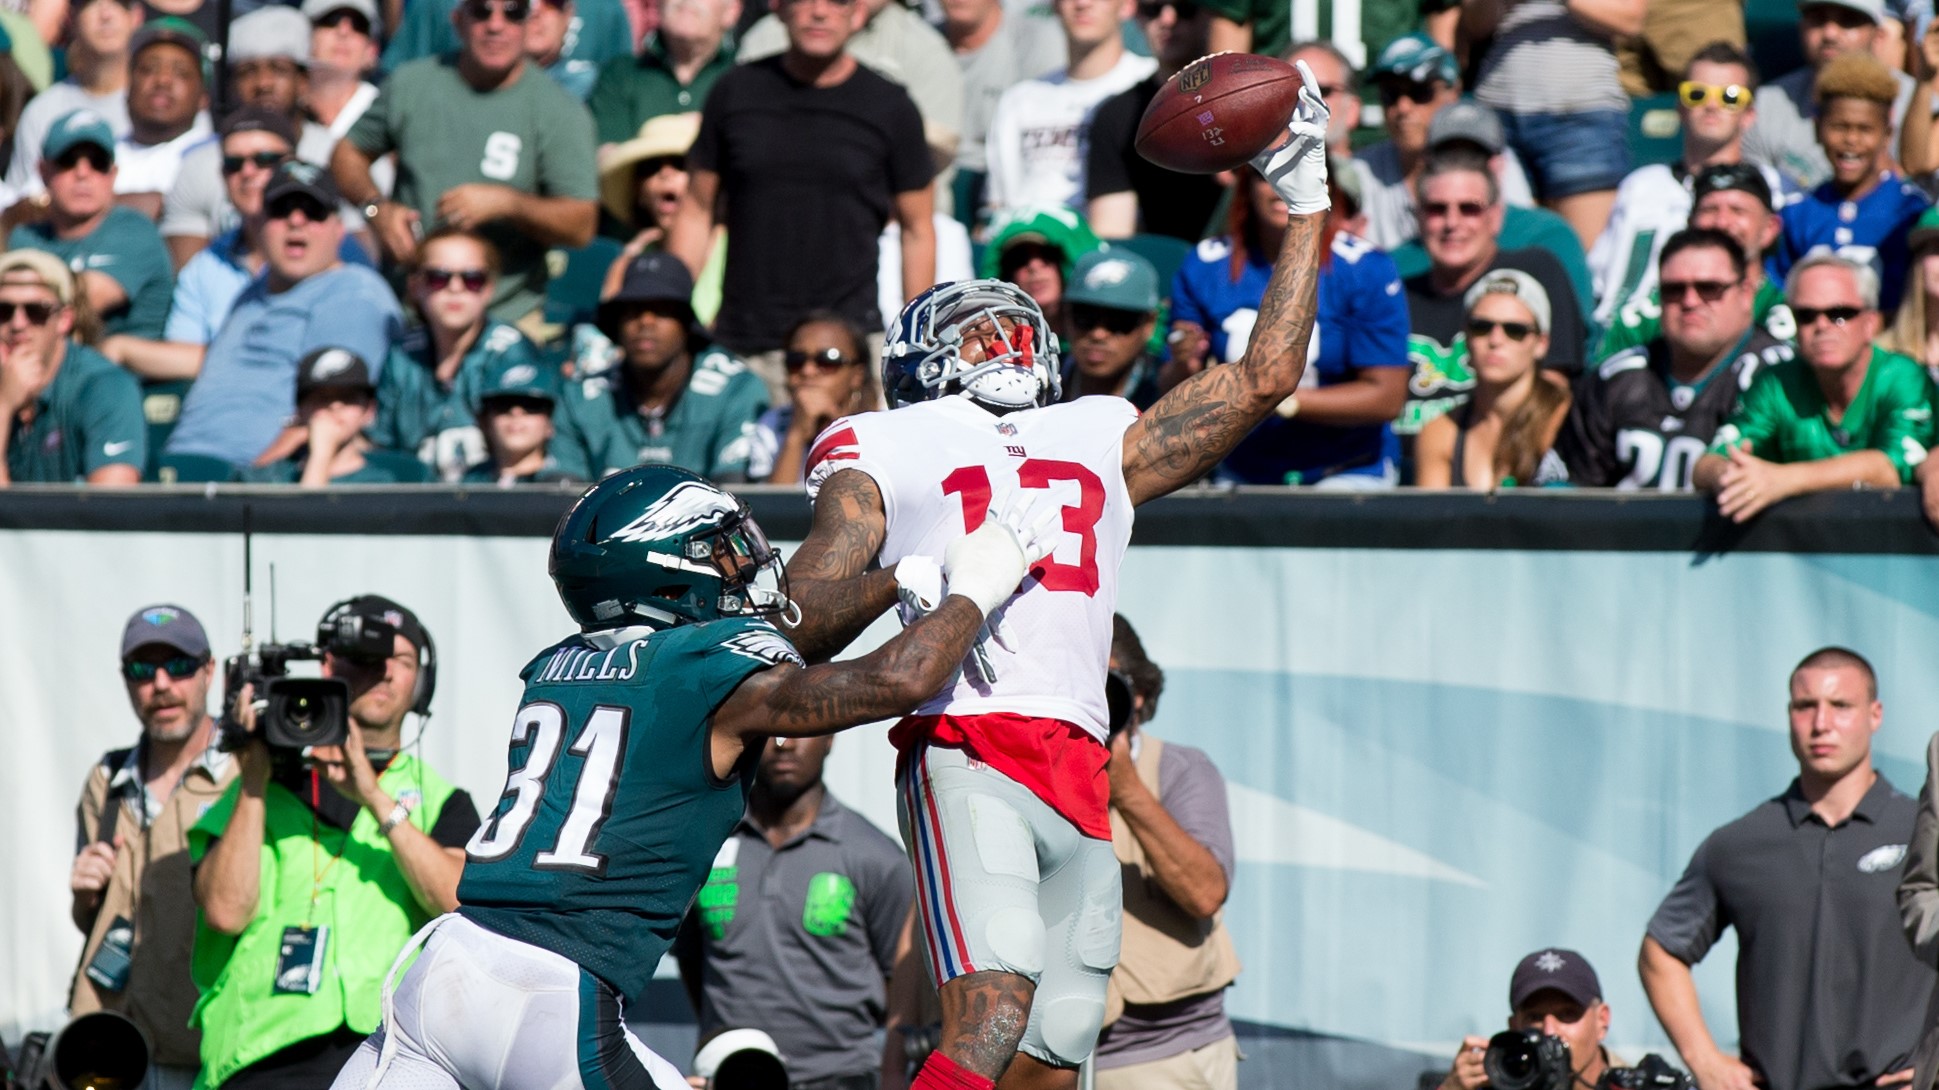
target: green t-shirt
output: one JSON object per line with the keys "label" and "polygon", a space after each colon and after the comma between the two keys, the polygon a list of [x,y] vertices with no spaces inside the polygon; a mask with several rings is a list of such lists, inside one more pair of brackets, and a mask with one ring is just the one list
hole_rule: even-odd
{"label": "green t-shirt", "polygon": [[[1661,336],[1661,308],[1659,292],[1653,288],[1646,298],[1635,299],[1620,310],[1597,347],[1594,358],[1598,362],[1630,348],[1644,345]],[[1768,277],[1762,280],[1753,300],[1753,322],[1761,326],[1774,338],[1787,342],[1796,342],[1795,320],[1784,300],[1783,290]]]}
{"label": "green t-shirt", "polygon": [[464,357],[448,388],[436,378],[433,337],[421,326],[413,328],[391,351],[378,380],[378,417],[369,434],[378,447],[415,454],[439,481],[458,481],[467,467],[485,458],[488,451],[476,418],[484,387],[490,376],[519,363],[544,366],[538,352],[518,329],[490,318]]}
{"label": "green t-shirt", "polygon": [[623,381],[623,363],[599,361],[602,366],[580,366],[580,377],[568,385],[562,398],[563,421],[553,442],[552,453],[566,474],[582,480],[597,480],[610,473],[639,464],[668,462],[724,484],[746,479],[755,424],[768,405],[765,385],[741,360],[714,346],[695,356],[686,389],[663,416],[649,419],[638,410]]}
{"label": "green t-shirt", "polygon": [[711,88],[721,75],[735,67],[735,52],[732,38],[724,41],[719,52],[700,69],[691,82],[682,86],[672,69],[656,33],[647,38],[638,57],[619,57],[602,64],[588,101],[600,144],[632,140],[646,121],[656,116],[700,111]]}
{"label": "green t-shirt", "polygon": [[[443,193],[471,182],[503,185],[537,196],[594,200],[598,194],[592,124],[585,107],[541,71],[527,67],[513,83],[483,93],[472,88],[459,74],[456,54],[417,60],[398,68],[345,138],[372,158],[395,151],[398,157],[394,199],[418,212],[426,232],[438,225],[437,204]],[[502,254],[503,266],[490,313],[501,320],[513,323],[542,305],[546,280],[545,247],[504,221],[481,229]]]}
{"label": "green t-shirt", "polygon": [[107,334],[124,333],[146,339],[161,340],[173,296],[173,268],[165,245],[155,223],[129,207],[115,206],[91,232],[78,238],[58,239],[50,223],[22,224],[13,230],[7,241],[8,249],[34,249],[60,256],[77,274],[88,271],[100,272],[117,282],[128,298],[122,305],[100,316]]}
{"label": "green t-shirt", "polygon": [[1730,418],[1716,433],[1709,452],[1721,456],[1748,439],[1756,456],[1780,463],[1816,461],[1858,451],[1875,450],[1886,454],[1904,481],[1910,481],[1914,467],[1924,460],[1934,438],[1931,382],[1925,370],[1910,358],[1875,346],[1858,394],[1837,422],[1828,419],[1829,407],[1811,367],[1801,358],[1783,362],[1760,370]]}
{"label": "green t-shirt", "polygon": [[134,377],[91,348],[70,339],[55,378],[40,395],[33,421],[24,425],[16,418],[8,439],[6,458],[11,479],[18,483],[67,483],[82,480],[105,465],[126,464],[141,472],[147,461],[147,426],[143,415],[141,387]]}

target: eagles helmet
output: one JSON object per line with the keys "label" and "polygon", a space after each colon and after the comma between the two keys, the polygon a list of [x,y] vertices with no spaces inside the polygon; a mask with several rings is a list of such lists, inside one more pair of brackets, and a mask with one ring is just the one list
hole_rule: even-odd
{"label": "eagles helmet", "polygon": [[[587,492],[562,518],[553,539],[548,568],[563,603],[575,621],[588,631],[645,623],[664,626],[736,616],[777,614],[791,608],[780,558],[741,501],[691,471],[668,465],[642,465],[611,475]],[[764,572],[772,578],[769,586],[755,585]]]}
{"label": "eagles helmet", "polygon": [[922,292],[904,308],[888,338],[883,363],[884,388],[893,405],[899,406],[960,393],[999,413],[1055,403],[1061,394],[1059,344],[1039,306],[1022,289],[1004,280],[984,279],[943,283]]}

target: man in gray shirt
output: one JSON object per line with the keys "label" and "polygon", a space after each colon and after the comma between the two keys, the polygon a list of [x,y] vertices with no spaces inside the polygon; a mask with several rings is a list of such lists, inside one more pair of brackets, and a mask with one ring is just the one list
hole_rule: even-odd
{"label": "man in gray shirt", "polygon": [[875,1036],[885,1017],[886,989],[913,897],[913,878],[898,844],[834,798],[822,782],[822,768],[834,739],[826,737],[769,740],[741,823],[723,845],[676,941],[674,952],[689,996],[698,1014],[702,1041],[726,1029],[763,1029],[773,1038],[788,1068],[792,1090],[875,1090],[884,1058]]}
{"label": "man in gray shirt", "polygon": [[[1756,118],[1743,140],[1743,157],[1779,170],[1806,191],[1817,187],[1831,176],[1830,164],[1817,138],[1815,127],[1817,110],[1815,84],[1818,71],[1838,55],[1871,50],[1885,18],[1883,0],[1804,0],[1800,4],[1800,33],[1806,65],[1758,88],[1754,99]],[[1906,73],[1893,69],[1899,88],[1892,110],[1893,144],[1916,82]]]}
{"label": "man in gray shirt", "polygon": [[[1871,742],[1883,719],[1874,671],[1861,655],[1831,646],[1808,655],[1791,674],[1788,706],[1791,743],[1800,774],[1785,792],[1709,835],[1649,924],[1638,964],[1653,1009],[1703,1090],[1825,1090],[1896,1083],[1911,1078],[1910,1060],[1934,984],[1934,971],[1917,961],[1900,930],[1895,891],[1917,807],[1872,767]],[[1690,967],[1733,925],[1739,942],[1736,982],[1741,1058],[1723,1053],[1704,1022]]]}

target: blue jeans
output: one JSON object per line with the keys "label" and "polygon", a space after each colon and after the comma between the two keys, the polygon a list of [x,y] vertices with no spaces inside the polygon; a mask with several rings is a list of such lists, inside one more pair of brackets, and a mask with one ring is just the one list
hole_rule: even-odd
{"label": "blue jeans", "polygon": [[1616,188],[1630,169],[1626,112],[1618,110],[1594,110],[1569,113],[1499,113],[1507,141],[1520,160],[1538,199],[1549,200]]}

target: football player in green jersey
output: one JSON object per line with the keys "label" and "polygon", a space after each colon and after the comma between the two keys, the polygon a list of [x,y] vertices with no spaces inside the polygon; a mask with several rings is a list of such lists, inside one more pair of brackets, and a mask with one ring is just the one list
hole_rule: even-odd
{"label": "football player in green jersey", "polygon": [[692,472],[652,464],[614,474],[588,492],[560,522],[549,564],[562,601],[582,630],[539,653],[524,670],[525,694],[512,722],[509,775],[502,798],[470,844],[457,910],[419,933],[425,949],[387,1000],[385,1022],[338,1075],[337,1088],[685,1087],[685,1079],[625,1029],[620,1004],[644,990],[721,845],[741,817],[766,738],[819,735],[908,712],[946,684],[971,649],[987,614],[1016,590],[1029,564],[1047,554],[1047,526],[1015,529],[1002,517],[951,543],[943,560],[950,596],[869,656],[809,667],[767,616],[791,612],[779,559],[742,503]]}

